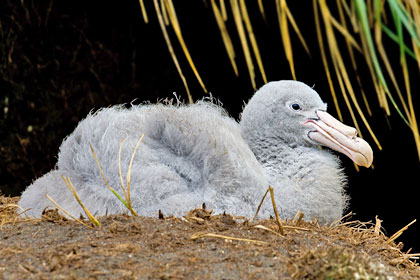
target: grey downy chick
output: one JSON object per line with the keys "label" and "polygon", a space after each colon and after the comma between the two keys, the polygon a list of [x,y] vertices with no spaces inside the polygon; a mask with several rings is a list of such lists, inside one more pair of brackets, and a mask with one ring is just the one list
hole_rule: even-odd
{"label": "grey downy chick", "polygon": [[[140,136],[145,135],[135,156],[132,168],[130,193],[133,207],[141,216],[156,216],[159,209],[166,215],[182,216],[188,211],[205,203],[216,212],[252,217],[268,185],[272,185],[281,218],[292,218],[299,209],[307,219],[316,218],[322,222],[331,222],[339,218],[347,206],[346,179],[337,157],[331,149],[347,155],[358,165],[369,167],[373,159],[372,150],[366,142],[356,136],[356,130],[341,123],[326,112],[326,106],[314,90],[301,82],[293,81],[278,81],[266,84],[255,93],[243,110],[240,123],[229,117],[222,107],[202,100],[193,105],[135,105],[128,109],[118,106],[102,109],[87,116],[63,142],[60,148],[56,168],[35,181],[23,192],[19,205],[31,216],[38,217],[46,207],[54,207],[45,195],[49,195],[72,215],[77,216],[83,212],[63,181],[62,176],[68,176],[73,183],[83,203],[93,214],[100,215],[128,212],[126,208],[106,187],[89,147],[93,146],[106,177],[112,187],[119,191],[120,182],[118,156],[121,140],[125,139],[121,154],[121,167],[124,181],[134,148]],[[272,214],[271,202],[265,201],[260,212],[263,218]],[[331,148],[320,150],[319,145]]]}

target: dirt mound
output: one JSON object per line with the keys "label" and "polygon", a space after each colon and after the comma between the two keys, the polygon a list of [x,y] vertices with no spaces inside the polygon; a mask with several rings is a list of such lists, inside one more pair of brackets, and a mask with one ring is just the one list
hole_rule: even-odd
{"label": "dirt mound", "polygon": [[225,215],[212,215],[210,211],[197,208],[183,218],[166,217],[161,216],[155,218],[115,215],[99,218],[102,227],[92,229],[60,216],[55,209],[47,211],[42,219],[23,219],[16,216],[16,198],[0,197],[0,278],[5,279],[393,279],[420,279],[420,269],[411,259],[418,254],[401,253],[402,244],[396,245],[394,241],[395,237],[387,238],[380,230],[380,220],[375,223],[363,223],[358,221],[342,222],[331,225],[319,225],[316,221],[306,222],[298,219],[282,221],[285,235],[278,234],[278,226],[274,219],[261,220],[251,223],[247,219]]}

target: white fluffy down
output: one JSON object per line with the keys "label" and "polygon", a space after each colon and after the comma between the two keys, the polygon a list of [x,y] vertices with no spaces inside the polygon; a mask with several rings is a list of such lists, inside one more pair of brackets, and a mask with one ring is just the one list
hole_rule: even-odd
{"label": "white fluffy down", "polygon": [[[277,205],[282,218],[292,218],[299,209],[309,219],[316,217],[322,221],[330,222],[340,217],[346,205],[346,197],[343,192],[345,180],[336,156],[327,151],[307,144],[295,145],[283,143],[281,137],[270,137],[260,133],[264,139],[260,148],[256,147],[261,139],[249,144],[255,138],[245,134],[253,125],[238,123],[227,115],[221,107],[210,102],[201,101],[193,105],[139,105],[128,108],[117,106],[100,110],[87,116],[63,142],[60,149],[56,168],[37,180],[24,191],[19,206],[29,210],[25,213],[38,218],[46,207],[53,207],[52,203],[44,197],[47,193],[60,205],[76,217],[83,212],[63,181],[62,176],[69,176],[86,207],[94,214],[99,215],[127,212],[126,208],[106,187],[89,146],[89,142],[93,147],[109,184],[121,194],[118,164],[118,154],[121,142],[125,138],[121,156],[121,165],[124,183],[133,150],[140,136],[145,135],[135,156],[132,169],[130,190],[133,207],[141,216],[157,216],[159,208],[166,215],[182,216],[188,211],[205,203],[217,213],[227,212],[236,215],[252,217],[264,193],[270,185],[274,187]],[[271,202],[267,199],[261,210],[261,216],[266,217],[273,213]],[[283,83],[283,88],[290,89],[288,84]],[[302,88],[306,90],[307,86],[300,83]],[[267,119],[268,124],[276,120]]]}

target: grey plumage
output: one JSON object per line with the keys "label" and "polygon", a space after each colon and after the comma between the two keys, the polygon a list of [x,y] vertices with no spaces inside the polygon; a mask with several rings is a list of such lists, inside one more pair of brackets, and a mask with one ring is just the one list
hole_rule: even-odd
{"label": "grey plumage", "polygon": [[[318,143],[310,138],[313,128],[303,123],[309,119],[318,119],[317,110],[325,111],[326,107],[317,93],[303,83],[292,81],[270,82],[261,88],[245,107],[239,123],[229,117],[221,107],[210,102],[200,101],[193,105],[138,105],[127,109],[122,106],[107,108],[88,115],[63,142],[60,149],[56,168],[34,182],[23,193],[19,205],[28,210],[27,214],[39,218],[44,208],[53,206],[45,197],[47,193],[59,204],[77,217],[82,211],[60,176],[69,176],[83,202],[90,211],[99,215],[127,212],[127,208],[106,188],[88,144],[93,146],[110,185],[119,192],[120,180],[118,166],[118,153],[121,141],[125,139],[121,155],[121,164],[124,181],[134,147],[141,134],[146,134],[134,158],[130,187],[133,207],[140,215],[155,216],[160,208],[166,214],[180,216],[204,202],[217,213],[227,212],[236,215],[251,217],[268,186],[273,186],[280,215],[284,218],[293,217],[298,209],[309,219],[315,217],[324,222],[330,222],[340,217],[347,204],[347,197],[344,192],[346,180],[338,159],[330,150],[317,148]],[[260,214],[266,217],[272,213],[271,202],[265,201]],[[301,110],[294,110],[292,104],[299,104]]]}

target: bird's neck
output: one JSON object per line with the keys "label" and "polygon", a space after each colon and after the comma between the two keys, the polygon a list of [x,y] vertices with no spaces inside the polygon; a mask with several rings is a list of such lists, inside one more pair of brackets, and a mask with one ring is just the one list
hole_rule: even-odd
{"label": "bird's neck", "polygon": [[336,156],[332,154],[327,150],[322,150],[315,146],[303,146],[289,140],[254,137],[253,139],[246,139],[251,149],[259,162],[263,167],[268,176],[272,179],[278,179],[278,176],[283,176],[291,178],[297,174],[294,173],[304,170],[307,175],[316,177],[321,176],[325,169],[338,169],[337,160]]}

